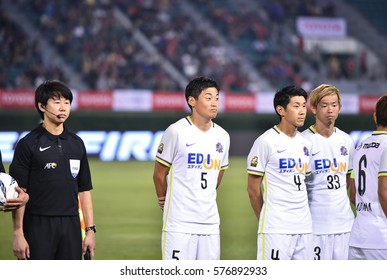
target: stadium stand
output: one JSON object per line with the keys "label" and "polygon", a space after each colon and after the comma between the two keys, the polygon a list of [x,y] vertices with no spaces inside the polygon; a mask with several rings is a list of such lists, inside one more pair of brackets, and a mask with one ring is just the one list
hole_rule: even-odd
{"label": "stadium stand", "polygon": [[0,88],[13,88],[24,89],[34,87],[45,79],[59,79],[67,82],[61,69],[55,65],[49,64],[50,63],[45,64],[41,56],[41,49],[38,41],[29,41],[23,30],[14,22],[7,17],[4,10],[0,10],[0,37],[2,53],[0,57]]}
{"label": "stadium stand", "polygon": [[[344,17],[349,23],[352,17],[344,11],[351,5],[352,11],[367,1],[352,1],[342,0],[329,2],[320,0],[264,0],[260,1],[246,0],[190,0],[86,0],[82,1],[72,0],[61,1],[43,0],[30,1],[24,0],[2,0],[0,8],[1,31],[5,51],[2,52],[0,70],[0,88],[34,88],[40,80],[57,78],[69,83],[71,87],[102,90],[129,88],[161,90],[181,90],[189,79],[200,74],[211,76],[220,82],[224,91],[240,92],[272,91],[288,83],[298,84],[308,89],[321,82],[333,83],[346,92],[377,91],[385,88],[387,55],[349,27],[350,36],[355,38],[363,48],[347,53],[326,53],[317,47],[306,49],[306,42],[297,32],[295,23],[298,16],[329,17]],[[369,19],[368,11],[374,15],[375,10],[360,7],[363,15],[356,15],[357,20],[369,22],[364,28],[372,29],[375,23]],[[47,54],[41,42],[46,42],[62,60],[56,64]],[[33,39],[25,29],[28,25],[37,35]],[[8,12],[12,6],[14,18],[25,19],[24,26],[22,20],[14,21]],[[383,32],[383,22],[378,31]]]}

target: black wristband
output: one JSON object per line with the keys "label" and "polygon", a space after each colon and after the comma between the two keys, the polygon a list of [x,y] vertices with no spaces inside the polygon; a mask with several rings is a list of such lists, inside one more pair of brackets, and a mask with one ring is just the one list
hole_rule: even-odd
{"label": "black wristband", "polygon": [[94,231],[95,234],[97,230],[96,231],[96,226],[95,225],[91,225],[93,226],[86,227],[86,233],[91,230]]}

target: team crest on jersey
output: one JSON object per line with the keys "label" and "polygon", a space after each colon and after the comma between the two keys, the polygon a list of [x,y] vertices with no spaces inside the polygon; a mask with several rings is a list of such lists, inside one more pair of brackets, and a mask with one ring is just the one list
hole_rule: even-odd
{"label": "team crest on jersey", "polygon": [[79,172],[80,168],[80,160],[72,159],[69,160],[70,164],[70,170],[73,177],[74,178],[76,178]]}
{"label": "team crest on jersey", "polygon": [[255,167],[257,166],[258,162],[258,157],[256,156],[254,156],[251,161],[250,166]]}
{"label": "team crest on jersey", "polygon": [[159,143],[161,144],[158,146],[158,148],[157,152],[160,154],[162,154],[164,148],[164,144],[163,143]]}
{"label": "team crest on jersey", "polygon": [[216,151],[220,153],[223,153],[223,147],[221,143],[219,141],[216,145]]}
{"label": "team crest on jersey", "polygon": [[347,148],[343,146],[341,146],[340,151],[341,155],[343,156],[347,156],[348,154]]}
{"label": "team crest on jersey", "polygon": [[305,155],[308,156],[309,156],[309,152],[308,148],[304,146],[303,150]]}

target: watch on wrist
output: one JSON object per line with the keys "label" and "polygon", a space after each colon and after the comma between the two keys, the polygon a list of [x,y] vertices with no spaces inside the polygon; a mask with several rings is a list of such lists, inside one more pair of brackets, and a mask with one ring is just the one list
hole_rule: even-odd
{"label": "watch on wrist", "polygon": [[95,234],[97,230],[96,231],[96,226],[95,225],[91,225],[93,226],[86,227],[86,233],[89,231],[94,231]]}

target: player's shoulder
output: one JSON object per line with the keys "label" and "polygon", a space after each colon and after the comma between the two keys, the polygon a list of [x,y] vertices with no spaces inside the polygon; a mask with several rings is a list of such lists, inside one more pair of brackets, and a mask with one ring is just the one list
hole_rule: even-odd
{"label": "player's shoulder", "polygon": [[344,131],[337,127],[335,127],[335,133],[337,133],[337,134],[342,136],[345,137],[350,137],[350,135]]}
{"label": "player's shoulder", "polygon": [[255,145],[267,145],[269,146],[275,142],[281,134],[279,130],[278,130],[274,127],[272,127],[265,131],[256,138],[254,142]]}
{"label": "player's shoulder", "polygon": [[315,135],[315,131],[312,128],[312,126],[310,126],[307,128],[301,132],[300,132],[303,137],[310,138],[314,135]]}
{"label": "player's shoulder", "polygon": [[348,143],[352,145],[354,144],[353,138],[347,133],[344,131],[336,127],[335,128],[335,132],[336,136],[340,138],[345,140]]}
{"label": "player's shoulder", "polygon": [[272,127],[268,129],[261,134],[257,137],[257,140],[264,141],[269,138],[271,137],[280,136],[281,132],[274,127]]}
{"label": "player's shoulder", "polygon": [[224,136],[228,136],[229,138],[229,133],[221,126],[216,123],[213,122],[213,123],[214,130],[215,128],[218,132],[219,133],[223,134]]}
{"label": "player's shoulder", "polygon": [[302,144],[305,145],[312,145],[312,140],[301,132],[297,132],[296,136],[298,141]]}
{"label": "player's shoulder", "polygon": [[185,117],[178,120],[173,123],[172,123],[167,127],[165,131],[170,133],[173,132],[177,132],[183,129],[183,128],[188,127],[192,125],[192,123],[189,118],[190,117]]}

